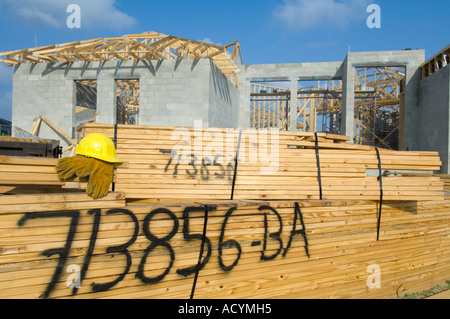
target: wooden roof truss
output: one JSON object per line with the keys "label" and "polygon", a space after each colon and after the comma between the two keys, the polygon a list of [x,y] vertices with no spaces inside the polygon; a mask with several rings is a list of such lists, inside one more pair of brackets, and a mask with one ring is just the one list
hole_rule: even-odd
{"label": "wooden roof truss", "polygon": [[0,53],[0,61],[8,65],[13,65],[17,63],[54,63],[58,62],[65,63],[77,62],[112,61],[119,60],[123,61],[132,60],[138,61],[143,60],[188,59],[211,59],[224,74],[237,86],[238,66],[242,59],[238,40],[223,46],[202,42],[154,32],[146,32],[141,34],[132,34],[119,37],[102,38],[72,42],[6,52]]}
{"label": "wooden roof truss", "polygon": [[449,64],[450,64],[450,45],[447,45],[447,46],[429,59],[420,66],[420,67],[422,71],[422,76],[425,77]]}

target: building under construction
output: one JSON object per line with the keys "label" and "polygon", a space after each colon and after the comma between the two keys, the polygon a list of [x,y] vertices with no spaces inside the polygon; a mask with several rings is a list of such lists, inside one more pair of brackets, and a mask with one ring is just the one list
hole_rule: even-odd
{"label": "building under construction", "polygon": [[[448,46],[425,62],[424,50],[411,50],[376,52],[348,52],[344,61],[334,62],[248,65],[243,64],[238,41],[220,46],[153,32],[120,37],[88,40],[1,53],[1,61],[14,66],[12,125],[28,131],[39,116],[43,116],[71,138],[75,139],[76,126],[84,122],[153,125],[170,125],[193,126],[196,120],[206,127],[276,128],[281,130],[310,132],[323,131],[347,135],[356,143],[405,150],[439,150],[444,164],[441,171],[448,172],[449,143],[448,125],[449,115],[449,78],[447,65],[450,51]],[[53,130],[40,126],[39,135],[48,138],[55,138]]]}

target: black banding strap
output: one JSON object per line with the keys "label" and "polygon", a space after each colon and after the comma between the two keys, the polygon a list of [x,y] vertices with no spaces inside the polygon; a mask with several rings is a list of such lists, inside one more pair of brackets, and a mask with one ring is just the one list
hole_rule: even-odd
{"label": "black banding strap", "polygon": [[114,142],[113,140],[115,148],[117,147],[117,123],[115,123],[114,126]]}
{"label": "black banding strap", "polygon": [[205,205],[205,210],[204,221],[202,239],[200,250],[198,258],[198,261],[195,273],[195,275],[191,291],[190,299],[193,299],[197,281],[200,268],[201,261],[204,249],[204,245],[206,236],[206,232],[208,219],[208,205]]}
{"label": "black banding strap", "polygon": [[[117,152],[117,123],[115,123],[114,126],[114,147]],[[113,180],[112,185],[112,190],[114,193],[115,189],[115,183]]]}
{"label": "black banding strap", "polygon": [[317,136],[317,132],[314,132],[315,138],[315,148],[316,160],[318,172],[318,176],[319,190],[320,200],[322,200],[322,192],[321,173],[320,166],[319,153],[318,140]]}
{"label": "black banding strap", "polygon": [[235,182],[236,180],[237,170],[239,154],[240,145],[241,141],[242,129],[240,129],[238,141],[236,152],[235,162],[233,178],[232,184],[231,197],[230,199],[232,200],[234,195]]}
{"label": "black banding strap", "polygon": [[378,178],[380,189],[379,211],[378,215],[377,226],[377,242],[379,239],[380,229],[381,215],[382,209],[383,193],[382,180],[381,165],[381,161],[379,152],[378,148],[375,148],[377,156],[378,162],[378,166],[379,174]]}

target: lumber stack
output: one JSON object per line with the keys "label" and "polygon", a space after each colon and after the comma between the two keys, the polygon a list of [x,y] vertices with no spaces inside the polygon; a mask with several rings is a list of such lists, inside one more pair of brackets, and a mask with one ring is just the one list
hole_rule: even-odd
{"label": "lumber stack", "polygon": [[83,193],[87,187],[87,178],[82,178],[74,177],[67,181],[60,180],[55,169],[58,159],[54,158],[19,156],[6,156],[0,155],[0,194],[32,194],[55,193]]}
{"label": "lumber stack", "polygon": [[66,183],[58,179],[55,169],[57,159],[52,158],[48,158],[12,156],[6,156],[0,155],[0,185],[21,185],[62,186]]}
{"label": "lumber stack", "polygon": [[[402,152],[379,149],[380,161],[374,148],[347,143],[348,137],[323,133],[269,132],[213,129],[132,126],[117,126],[117,155],[126,162],[116,168],[114,191],[101,199],[93,200],[81,190],[68,189],[66,183],[59,181],[55,170],[56,160],[0,156],[0,192],[9,187],[26,188],[35,187],[36,194],[0,195],[0,298],[189,298],[192,294],[196,298],[392,298],[427,289],[448,279],[450,275],[450,197],[444,197],[443,180],[431,173],[441,165],[437,152]],[[114,126],[105,124],[83,124],[80,138],[91,132],[100,132],[114,138]],[[384,173],[381,177],[384,203],[380,212],[380,190],[379,167]],[[416,175],[392,175],[392,170],[414,171]],[[240,135],[239,157],[236,151]],[[43,193],[52,187],[55,193]]]}
{"label": "lumber stack", "polygon": [[[67,199],[53,195],[12,195],[0,205],[0,298],[189,298],[192,292],[196,266],[198,261],[207,204],[208,215],[202,264],[194,291],[194,298],[395,298],[409,292],[422,291],[449,279],[450,244],[450,201],[392,202],[384,208],[380,226],[380,239],[376,241],[377,225],[377,203],[372,201],[236,201],[182,204],[128,204],[124,207],[108,209],[108,200],[92,201],[90,205],[77,201],[60,208],[55,203],[68,203]],[[4,211],[4,203],[17,208]],[[120,200],[109,194],[111,200]],[[31,211],[29,205],[38,205]],[[56,249],[60,249],[58,253],[49,254]]]}
{"label": "lumber stack", "polygon": [[444,190],[446,191],[450,191],[450,174],[440,174],[424,173],[414,172],[416,173],[406,172],[393,172],[387,171],[386,174],[388,175],[397,176],[418,177],[439,177],[440,179],[444,184]]}
{"label": "lumber stack", "polygon": [[[261,200],[344,199],[380,200],[379,162],[382,170],[434,171],[440,169],[441,162],[437,152],[411,152],[379,149],[380,163],[374,147],[347,143],[348,137],[324,133],[315,133],[244,130],[238,144],[240,131],[235,129],[158,127],[118,125],[115,136],[114,125],[87,123],[80,127],[80,138],[92,132],[100,132],[116,139],[118,156],[126,162],[117,168],[115,189],[126,193],[127,199],[144,199],[158,202],[178,200],[219,200],[238,199]],[[383,200],[441,200],[444,194],[442,180],[433,176],[382,176]],[[235,159],[239,143],[239,160],[235,171]]]}
{"label": "lumber stack", "polygon": [[110,208],[125,207],[125,197],[123,193],[115,192],[111,192],[103,198],[95,200],[90,197],[86,194],[81,192],[69,192],[67,193],[41,194],[0,195],[0,204],[1,208],[0,213],[3,220],[5,218],[4,214],[45,211],[46,212],[65,210],[87,209],[100,207]]}

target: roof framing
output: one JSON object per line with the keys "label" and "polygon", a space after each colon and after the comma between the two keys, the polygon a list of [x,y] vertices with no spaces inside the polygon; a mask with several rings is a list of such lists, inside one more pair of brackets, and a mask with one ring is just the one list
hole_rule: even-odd
{"label": "roof framing", "polygon": [[450,45],[447,45],[447,46],[422,64],[421,63],[420,67],[422,71],[422,77],[425,77],[449,64],[450,64]]}
{"label": "roof framing", "polygon": [[211,59],[222,72],[236,85],[239,71],[238,66],[242,59],[239,42],[235,41],[223,46],[191,40],[150,31],[139,34],[131,34],[120,37],[114,37],[93,39],[18,50],[0,53],[0,62],[4,62],[8,66],[20,63],[63,63],[82,62],[128,60],[153,60],[176,59]]}

